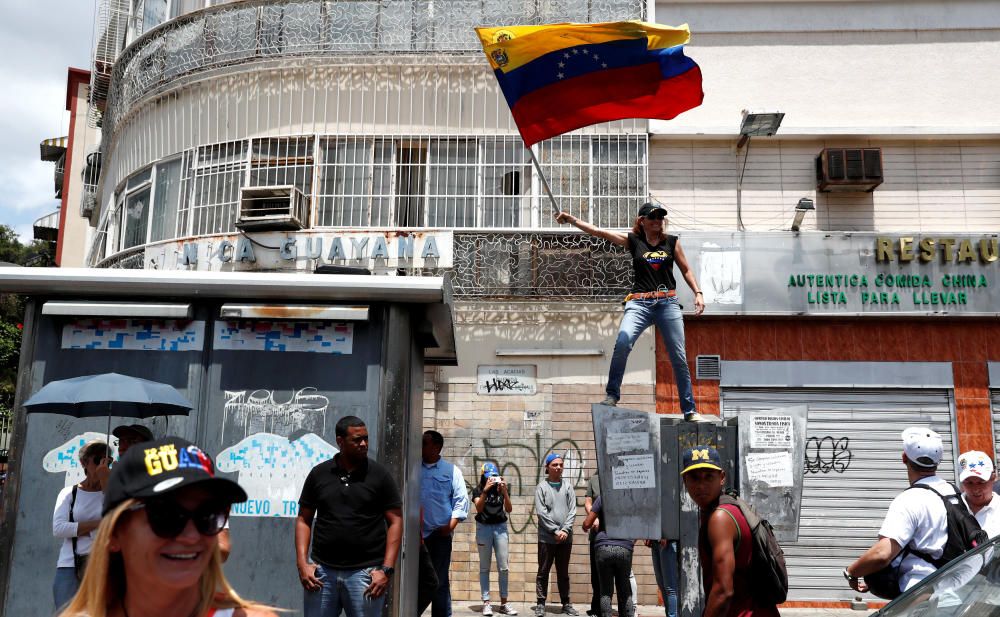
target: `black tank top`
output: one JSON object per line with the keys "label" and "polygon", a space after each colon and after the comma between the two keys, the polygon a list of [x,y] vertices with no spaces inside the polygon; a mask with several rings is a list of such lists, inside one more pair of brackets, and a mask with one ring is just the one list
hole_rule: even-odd
{"label": "black tank top", "polygon": [[676,236],[667,235],[664,241],[654,246],[647,243],[644,237],[630,232],[627,238],[627,248],[632,256],[634,278],[632,293],[639,293],[676,289],[676,282],[673,274],[674,260],[674,253],[677,240]]}

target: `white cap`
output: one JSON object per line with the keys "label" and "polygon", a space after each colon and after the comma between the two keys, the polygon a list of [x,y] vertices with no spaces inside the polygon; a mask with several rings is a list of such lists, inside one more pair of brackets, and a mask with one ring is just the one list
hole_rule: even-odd
{"label": "white cap", "polygon": [[943,450],[942,440],[939,434],[927,428],[919,427],[911,427],[902,432],[903,450],[910,462],[920,467],[932,468],[937,466],[941,461]]}
{"label": "white cap", "polygon": [[988,455],[980,451],[969,451],[961,455],[958,462],[960,471],[959,480],[962,482],[969,478],[975,477],[985,481],[989,481],[994,471],[994,466],[993,462]]}

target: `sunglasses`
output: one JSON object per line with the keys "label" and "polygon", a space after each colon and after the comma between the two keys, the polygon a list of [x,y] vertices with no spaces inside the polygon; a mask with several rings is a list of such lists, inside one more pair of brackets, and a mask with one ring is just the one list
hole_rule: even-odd
{"label": "sunglasses", "polygon": [[652,213],[654,214],[647,215],[643,218],[645,218],[649,220],[664,220],[666,217],[666,215],[662,213]]}
{"label": "sunglasses", "polygon": [[134,511],[145,509],[149,525],[154,534],[165,539],[175,538],[183,532],[189,520],[193,522],[196,529],[202,536],[214,536],[219,534],[224,528],[229,516],[229,507],[218,503],[206,504],[193,511],[188,510],[171,501],[151,501],[138,503],[127,509]]}

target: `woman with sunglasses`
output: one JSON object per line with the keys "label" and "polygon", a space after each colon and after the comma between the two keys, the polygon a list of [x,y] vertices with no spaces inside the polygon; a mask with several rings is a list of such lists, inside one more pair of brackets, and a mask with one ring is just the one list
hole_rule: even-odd
{"label": "woman with sunglasses", "polygon": [[571,224],[588,234],[626,248],[632,257],[633,273],[632,291],[624,299],[625,310],[620,326],[611,361],[605,399],[602,404],[615,406],[622,396],[620,390],[629,353],[638,337],[651,325],[655,324],[659,330],[671,363],[684,417],[690,421],[700,421],[701,417],[697,414],[692,390],[690,370],[687,363],[684,340],[683,317],[676,296],[676,283],[673,270],[675,262],[685,281],[695,295],[695,315],[701,315],[705,308],[703,295],[676,236],[664,234],[666,211],[663,207],[647,202],[640,207],[632,231],[627,233],[606,230],[580,220],[565,211],[554,216],[560,224]]}
{"label": "woman with sunglasses", "polygon": [[53,536],[62,539],[53,586],[53,596],[56,610],[63,607],[76,593],[83,575],[87,557],[90,552],[94,531],[100,523],[103,499],[102,484],[99,468],[105,463],[109,453],[107,444],[95,441],[86,444],[79,450],[79,460],[84,472],[84,481],[62,489],[57,497],[53,515]]}
{"label": "woman with sunglasses", "polygon": [[246,492],[234,481],[215,477],[211,458],[196,446],[178,437],[167,437],[131,448],[113,468],[105,492],[102,519],[92,546],[89,562],[79,591],[59,617],[276,617],[269,608],[242,599],[229,584],[222,571],[217,536],[227,522],[231,504],[247,500]]}

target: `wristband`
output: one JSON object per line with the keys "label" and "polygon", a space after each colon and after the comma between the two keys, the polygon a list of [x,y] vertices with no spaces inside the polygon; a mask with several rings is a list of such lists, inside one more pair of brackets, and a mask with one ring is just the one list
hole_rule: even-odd
{"label": "wristband", "polygon": [[703,292],[701,291],[697,291],[693,293],[696,295],[703,295]]}
{"label": "wristband", "polygon": [[850,583],[850,582],[857,581],[859,577],[850,575],[848,572],[846,566],[843,571],[843,575],[846,580]]}

